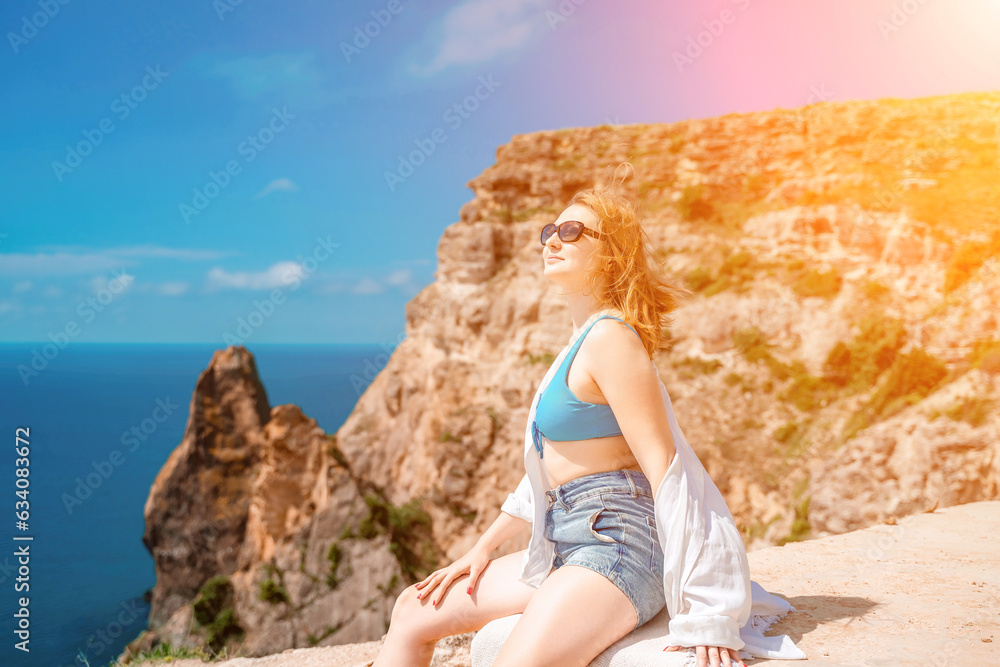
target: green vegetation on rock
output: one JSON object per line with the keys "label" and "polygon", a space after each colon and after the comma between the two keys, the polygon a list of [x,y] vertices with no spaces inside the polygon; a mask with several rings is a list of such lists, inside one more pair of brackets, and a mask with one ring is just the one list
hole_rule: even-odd
{"label": "green vegetation on rock", "polygon": [[947,368],[943,361],[927,353],[921,348],[915,348],[908,353],[897,355],[886,376],[869,400],[853,415],[849,418],[842,435],[844,441],[853,437],[856,433],[877,421],[891,417],[906,407],[916,403],[929,395],[946,381],[948,374]]}
{"label": "green vegetation on rock", "polygon": [[263,579],[259,584],[258,599],[272,604],[285,603],[289,603],[289,598],[285,589],[280,583],[271,578]]}
{"label": "green vegetation on rock", "polygon": [[1000,374],[1000,340],[994,339],[986,339],[975,343],[966,360],[970,368],[975,369],[979,369],[987,373],[994,374]]}
{"label": "green vegetation on rock", "polygon": [[330,563],[329,572],[328,571],[326,582],[330,588],[335,588],[339,585],[338,570],[343,557],[343,552],[337,540],[330,544],[327,554],[327,559]]}
{"label": "green vegetation on rock", "polygon": [[[268,574],[267,579],[262,579],[257,588],[257,599],[274,604],[281,602],[288,604],[288,593],[285,589],[283,577],[280,570],[270,563],[264,563],[264,571]],[[278,577],[278,582],[273,579],[276,574]]]}
{"label": "green vegetation on rock", "polygon": [[872,314],[865,317],[860,323],[858,333],[847,343],[839,342],[832,348],[824,364],[824,378],[833,384],[844,388],[850,393],[856,393],[872,386],[883,372],[893,364],[899,351],[907,341],[907,334],[903,324],[900,320],[879,314]]}
{"label": "green vegetation on rock", "polygon": [[838,294],[842,285],[842,278],[837,270],[832,268],[825,271],[810,269],[796,279],[792,284],[792,289],[802,297],[817,297],[832,298]]}
{"label": "green vegetation on rock", "polygon": [[[431,521],[429,513],[422,507],[422,501],[416,498],[399,507],[392,505],[379,493],[373,490],[364,495],[369,511],[368,515],[359,523],[356,533],[359,539],[372,539],[382,534],[388,535],[390,540],[389,549],[399,564],[403,574],[411,583],[423,579],[437,567],[437,554],[431,535]],[[339,545],[334,541],[327,556],[331,561],[331,572],[327,582],[336,585],[336,569],[342,557]],[[342,538],[353,534],[345,528]]]}
{"label": "green vegetation on rock", "polygon": [[992,399],[979,396],[963,396],[948,408],[943,411],[934,411],[929,414],[929,418],[933,420],[942,414],[955,421],[964,421],[975,427],[982,426],[997,409],[996,402]]}
{"label": "green vegetation on rock", "polygon": [[192,605],[193,615],[198,624],[207,630],[206,646],[213,653],[218,653],[230,638],[237,637],[244,633],[232,606],[234,597],[233,587],[228,577],[223,574],[211,578],[203,584],[195,601]]}
{"label": "green vegetation on rock", "polygon": [[528,356],[528,363],[533,365],[540,362],[550,366],[554,360],[556,355],[549,353],[544,353],[540,355],[536,355],[529,353]]}
{"label": "green vegetation on rock", "polygon": [[808,518],[808,514],[811,497],[807,496],[794,506],[795,516],[789,535],[777,541],[777,545],[781,546],[789,542],[800,541],[808,538],[811,533],[811,525]]}

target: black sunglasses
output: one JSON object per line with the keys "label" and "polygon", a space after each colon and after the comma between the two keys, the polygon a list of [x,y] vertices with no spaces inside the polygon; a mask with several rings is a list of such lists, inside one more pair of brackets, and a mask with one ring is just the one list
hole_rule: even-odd
{"label": "black sunglasses", "polygon": [[578,240],[582,234],[587,234],[595,238],[601,238],[600,233],[586,227],[582,222],[570,220],[563,222],[557,226],[554,222],[544,226],[541,231],[541,242],[543,246],[553,234],[558,233],[559,239],[565,242],[573,242]]}

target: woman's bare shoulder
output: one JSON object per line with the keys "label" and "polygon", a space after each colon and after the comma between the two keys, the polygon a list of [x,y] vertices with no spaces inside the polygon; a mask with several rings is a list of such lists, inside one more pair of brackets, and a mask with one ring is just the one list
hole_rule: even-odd
{"label": "woman's bare shoulder", "polygon": [[637,347],[645,350],[641,341],[637,336],[633,325],[623,318],[625,324],[605,317],[594,324],[592,333],[588,337],[596,340],[592,345],[594,350],[600,350],[605,353],[599,356],[607,356],[608,346],[612,346],[616,349],[631,349]]}

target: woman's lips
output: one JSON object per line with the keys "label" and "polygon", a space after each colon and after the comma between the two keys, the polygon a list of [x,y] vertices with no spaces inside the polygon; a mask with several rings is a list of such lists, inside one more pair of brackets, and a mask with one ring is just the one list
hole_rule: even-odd
{"label": "woman's lips", "polygon": [[558,260],[562,260],[563,258],[557,256],[551,255],[546,259],[546,263],[553,263],[553,262]]}

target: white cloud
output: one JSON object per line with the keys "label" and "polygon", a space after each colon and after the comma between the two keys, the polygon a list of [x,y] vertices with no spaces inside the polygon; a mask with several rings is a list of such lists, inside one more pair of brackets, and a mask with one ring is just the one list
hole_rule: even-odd
{"label": "white cloud", "polygon": [[172,259],[186,261],[218,260],[238,253],[231,251],[224,251],[166,247],[148,244],[92,250],[76,247],[44,246],[34,253],[10,253],[4,255],[4,261],[0,263],[0,274],[18,277],[31,275],[48,277],[63,275],[91,274],[97,272],[107,272],[123,266],[137,266],[136,258]]}
{"label": "white cloud", "polygon": [[253,198],[259,198],[264,197],[275,192],[293,192],[299,190],[298,186],[294,182],[287,178],[278,178],[267,185],[260,191],[253,196]]}
{"label": "white cloud", "polygon": [[57,298],[63,294],[63,290],[56,286],[50,285],[43,290],[42,295],[47,298]]}
{"label": "white cloud", "polygon": [[369,277],[364,277],[354,284],[351,290],[353,293],[362,295],[369,294],[378,294],[384,291],[383,285],[377,281]]}
{"label": "white cloud", "polygon": [[545,0],[468,0],[447,12],[439,26],[435,26],[433,43],[437,46],[436,53],[425,64],[411,63],[410,71],[417,75],[427,76],[435,74],[453,65],[474,65],[483,63],[503,54],[521,49],[534,37],[543,34],[548,25],[544,14]]}
{"label": "white cloud", "polygon": [[137,246],[129,246],[106,249],[105,253],[118,257],[130,256],[143,257],[178,259],[188,261],[217,260],[237,254],[235,251],[204,250],[183,248],[172,248],[146,244]]}
{"label": "white cloud", "polygon": [[76,254],[61,252],[54,253],[38,253],[34,254],[20,253],[4,254],[4,261],[0,263],[0,274],[16,276],[34,275],[48,277],[59,275],[87,274],[97,272],[109,271],[114,268],[122,266],[123,261],[103,253],[90,253]]}
{"label": "white cloud", "polygon": [[135,283],[135,276],[123,270],[114,270],[109,281],[108,275],[98,275],[91,278],[89,283],[92,293],[96,295],[106,289],[117,297],[126,292]]}
{"label": "white cloud", "polygon": [[21,305],[16,301],[0,300],[0,315],[16,310],[21,310]]}
{"label": "white cloud", "polygon": [[349,98],[347,91],[331,84],[324,65],[317,65],[315,53],[299,52],[295,53],[277,53],[220,58],[215,55],[199,54],[189,61],[190,65],[197,74],[205,78],[221,80],[238,98],[255,101],[265,99],[287,105],[294,115],[301,110],[316,109]]}
{"label": "white cloud", "polygon": [[255,55],[201,62],[200,66],[205,76],[227,80],[236,95],[246,99],[253,99],[273,91],[289,92],[294,90],[316,88],[323,80],[322,72],[311,63],[314,59],[313,54],[304,53],[298,54],[277,53],[260,56]]}
{"label": "white cloud", "polygon": [[261,272],[229,272],[217,267],[210,270],[206,277],[206,289],[210,290],[229,289],[240,289],[261,290],[287,286],[295,282],[296,277],[301,281],[307,276],[301,265],[292,261],[280,262]]}
{"label": "white cloud", "polygon": [[389,285],[397,286],[404,285],[410,281],[412,276],[410,269],[400,269],[391,272],[384,278],[384,282]]}
{"label": "white cloud", "polygon": [[159,285],[157,289],[158,293],[165,296],[178,296],[187,292],[189,287],[186,282],[174,281],[176,282],[166,282]]}
{"label": "white cloud", "polygon": [[321,294],[337,294],[348,290],[348,286],[343,283],[342,281],[332,280],[324,283],[319,287],[318,292]]}
{"label": "white cloud", "polygon": [[32,287],[32,282],[29,280],[22,280],[15,283],[12,288],[11,291],[12,294],[16,294],[22,292],[29,291]]}
{"label": "white cloud", "polygon": [[369,276],[365,276],[355,281],[352,285],[348,286],[341,282],[330,282],[323,289],[323,293],[337,293],[345,291],[360,295],[381,294],[392,288],[409,295],[414,295],[417,291],[412,283],[412,272],[406,268],[393,270],[385,274],[380,278]]}

